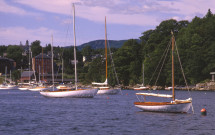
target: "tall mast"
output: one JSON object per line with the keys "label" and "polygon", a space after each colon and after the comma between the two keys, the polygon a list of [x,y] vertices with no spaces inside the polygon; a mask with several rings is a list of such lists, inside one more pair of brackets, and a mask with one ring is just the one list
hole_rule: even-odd
{"label": "tall mast", "polygon": [[42,48],[42,72],[41,70],[42,76],[42,82],[44,80],[43,69],[43,46]]}
{"label": "tall mast", "polygon": [[144,62],[143,65],[143,84],[142,84],[144,87]]}
{"label": "tall mast", "polygon": [[11,69],[10,72],[10,83],[12,83],[11,74]]}
{"label": "tall mast", "polygon": [[172,94],[173,102],[175,100],[175,96],[174,83],[174,47],[175,39],[172,31],[171,30],[172,38]]}
{"label": "tall mast", "polygon": [[40,72],[40,64],[39,67],[39,83],[41,83],[40,76],[41,75]]}
{"label": "tall mast", "polygon": [[7,67],[6,65],[5,72],[5,84],[6,82],[7,78],[6,80],[7,76]]}
{"label": "tall mast", "polygon": [[63,57],[62,60],[62,84],[63,82],[63,71],[64,67],[63,62]]}
{"label": "tall mast", "polygon": [[75,27],[75,6],[73,2],[73,24],[74,38],[74,55],[75,69],[75,85],[77,91],[77,73],[76,60],[76,40]]}
{"label": "tall mast", "polygon": [[52,34],[52,39],[51,48],[52,62],[52,77],[53,89],[54,91],[54,70],[53,63],[54,65],[53,58],[53,36]]}
{"label": "tall mast", "polygon": [[106,64],[106,80],[107,78],[107,36],[106,23],[106,15],[105,17],[105,50]]}
{"label": "tall mast", "polygon": [[29,85],[30,83],[31,78],[30,75],[30,70],[31,62],[30,64],[31,55],[30,57],[31,49],[29,44]]}

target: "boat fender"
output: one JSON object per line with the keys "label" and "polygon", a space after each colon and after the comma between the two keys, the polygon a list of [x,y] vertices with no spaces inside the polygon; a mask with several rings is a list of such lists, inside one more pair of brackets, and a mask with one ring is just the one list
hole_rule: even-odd
{"label": "boat fender", "polygon": [[201,115],[205,115],[203,116],[207,115],[207,112],[205,108],[201,109]]}

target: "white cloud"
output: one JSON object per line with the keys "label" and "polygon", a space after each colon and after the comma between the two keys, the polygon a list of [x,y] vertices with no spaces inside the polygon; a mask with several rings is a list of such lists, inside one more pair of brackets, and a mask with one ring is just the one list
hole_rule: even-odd
{"label": "white cloud", "polygon": [[[8,43],[12,45],[18,45],[20,42],[25,43],[26,40],[29,40],[29,42],[32,42],[36,40],[40,40],[41,41],[41,45],[43,46],[47,44],[51,43],[51,35],[53,35],[53,41],[54,46],[58,46],[59,45],[64,46],[68,46],[73,44],[73,38],[70,37],[73,36],[72,33],[66,33],[68,34],[67,36],[65,32],[58,31],[44,27],[34,28],[36,29],[30,29],[23,27],[0,27],[0,35],[1,39],[0,41],[0,45],[8,45]],[[79,37],[77,41],[77,45],[79,45],[85,42],[82,38],[83,37]]]}
{"label": "white cloud", "polygon": [[[168,0],[14,0],[12,1],[0,0],[0,12],[1,12],[19,15],[35,15],[36,20],[46,20],[46,15],[53,15],[49,18],[54,18],[54,21],[58,20],[63,24],[71,23],[71,20],[63,20],[61,14],[66,15],[72,16],[72,3],[76,3],[76,16],[82,18],[95,22],[104,23],[104,17],[107,16],[107,24],[116,24],[135,25],[147,27],[148,26],[151,28],[159,24],[161,21],[172,18],[178,20],[178,21],[186,19],[190,20],[196,16],[202,17],[206,14],[209,7],[214,14],[215,12],[214,6],[215,4],[215,0],[209,0]],[[32,40],[36,40],[38,39],[45,43],[49,43],[50,39],[46,39],[53,33],[55,37],[59,37],[54,40],[56,42],[66,41],[65,40],[59,30],[57,33],[55,30],[46,28],[41,26],[42,27],[31,29],[25,28],[24,26],[14,27],[0,28],[0,34],[1,38],[0,45],[10,41],[10,43],[19,43],[19,41],[24,41],[28,39]],[[53,13],[55,14],[47,14],[47,12]],[[87,41],[85,40],[79,39],[79,41]],[[37,11],[39,11],[40,14],[38,15]],[[80,37],[84,38],[83,36]]]}
{"label": "white cloud", "polygon": [[[197,15],[204,15],[207,11],[208,7],[209,8],[213,9],[212,5],[215,5],[215,1],[211,0],[207,0],[207,2],[204,0],[177,0],[173,1],[165,0],[110,0],[34,0],[28,1],[30,0],[15,0],[16,3],[23,4],[34,8],[38,10],[54,13],[70,15],[72,14],[72,8],[71,3],[76,3],[76,16],[84,18],[92,21],[99,22],[103,22],[105,16],[109,16],[109,23],[126,24],[131,24],[143,26],[150,26],[159,24],[158,20],[162,20],[168,16],[173,16],[168,19],[176,17],[179,19],[183,19],[192,18]],[[3,8],[0,9],[2,12],[6,10],[8,12],[20,14],[26,14],[25,10],[11,6],[7,4],[2,0],[0,0],[1,4]]]}
{"label": "white cloud", "polygon": [[25,15],[28,13],[26,11],[21,9],[7,4],[4,0],[0,0],[0,6],[1,4],[0,12],[8,13],[12,13],[21,15]]}
{"label": "white cloud", "polygon": [[39,14],[31,12],[30,12],[18,7],[9,5],[9,4],[4,1],[6,0],[0,0],[0,4],[1,8],[0,7],[0,12],[7,13],[15,14],[20,15],[34,15],[35,16]]}
{"label": "white cloud", "polygon": [[29,40],[36,41],[34,40],[39,40],[45,43],[50,43],[51,40],[49,39],[47,39],[47,37],[51,37],[51,34],[55,33],[55,31],[44,27],[41,27],[37,29],[29,29],[22,27],[8,27],[6,28],[0,28],[0,35],[1,39],[0,44],[8,44],[6,43],[10,42],[10,44],[19,44],[20,41],[24,42],[25,41],[31,39]]}
{"label": "white cloud", "polygon": [[[172,16],[179,15],[184,17],[182,18],[181,16],[180,19],[185,20],[192,20],[195,16],[202,17],[206,14],[209,8],[212,9],[214,9],[215,3],[215,1],[213,0],[206,0],[208,1],[202,0],[180,0],[178,1],[161,1],[158,3],[164,7],[167,7],[167,9],[171,7],[171,8],[175,10],[170,10],[166,12],[168,12],[175,15]],[[215,10],[211,10],[214,14]]]}

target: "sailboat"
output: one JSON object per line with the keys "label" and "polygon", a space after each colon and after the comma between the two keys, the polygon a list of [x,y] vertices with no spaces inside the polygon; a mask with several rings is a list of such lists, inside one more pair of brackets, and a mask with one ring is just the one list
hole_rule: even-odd
{"label": "sailboat", "polygon": [[[73,22],[74,38],[74,52],[75,74],[75,88],[73,89],[60,89],[54,90],[54,87],[53,89],[40,91],[40,94],[46,97],[64,97],[81,98],[92,98],[97,94],[98,90],[97,88],[78,88],[77,85],[77,68],[76,64],[77,66],[76,59],[76,43],[75,26],[75,6],[73,3]],[[52,52],[52,79],[53,77],[53,50]],[[52,44],[52,49],[53,47],[53,42]],[[54,82],[53,79],[52,81]]]}
{"label": "sailboat", "polygon": [[[145,96],[143,97],[144,101],[142,102],[134,102],[134,105],[144,111],[157,112],[177,113],[184,113],[188,112],[190,108],[192,105],[192,98],[190,98],[183,100],[179,100],[175,99],[174,81],[174,49],[175,39],[173,33],[172,34],[172,39],[171,37],[172,43],[172,95],[165,94],[147,93],[136,93],[137,97],[139,96],[137,95]],[[169,102],[147,102],[145,98],[147,96],[161,97],[166,98],[171,98],[173,99]]]}
{"label": "sailboat", "polygon": [[134,90],[146,90],[150,88],[145,86],[144,85],[144,63],[143,66],[143,82],[141,86],[139,87],[134,88]]}
{"label": "sailboat", "polygon": [[8,90],[17,89],[18,87],[12,83],[11,76],[11,70],[10,73],[10,82],[8,85],[7,80],[7,65],[5,68],[5,82],[4,83],[0,85],[0,89],[3,90]]}
{"label": "sailboat", "polygon": [[[33,85],[35,84],[36,78],[35,81],[31,81],[31,74],[30,76],[31,72],[31,65],[32,53],[31,48],[29,45],[28,55],[29,53],[28,57],[28,61],[29,59],[28,64],[28,74],[29,82],[27,83],[23,83],[22,80],[22,69],[21,72],[21,83],[19,87],[17,88],[20,90],[28,90],[33,88],[34,86]],[[33,65],[33,62],[32,63]],[[34,73],[35,75],[35,72]]]}
{"label": "sailboat", "polygon": [[[29,86],[25,86],[22,80],[22,78],[20,78],[21,82],[19,85],[18,89],[21,90],[28,90]],[[21,68],[21,72],[20,77],[22,76],[22,66]]]}
{"label": "sailboat", "polygon": [[108,76],[107,65],[107,38],[106,23],[106,16],[105,19],[105,50],[106,64],[106,79],[104,83],[101,83],[93,82],[92,85],[96,85],[100,87],[98,87],[99,89],[99,90],[97,94],[108,94],[106,95],[111,94],[109,95],[120,93],[118,92],[122,89],[118,88],[110,88],[108,85],[108,78],[107,74]]}
{"label": "sailboat", "polygon": [[70,87],[64,84],[63,75],[63,68],[64,70],[63,62],[63,58],[62,60],[62,83],[55,88],[60,89],[65,89],[63,90],[68,89],[72,89],[72,87]]}
{"label": "sailboat", "polygon": [[[39,68],[39,82],[34,86],[28,89],[31,91],[36,91],[45,90],[48,88],[41,82],[40,77],[40,65]],[[42,61],[43,61],[43,60],[42,59]]]}

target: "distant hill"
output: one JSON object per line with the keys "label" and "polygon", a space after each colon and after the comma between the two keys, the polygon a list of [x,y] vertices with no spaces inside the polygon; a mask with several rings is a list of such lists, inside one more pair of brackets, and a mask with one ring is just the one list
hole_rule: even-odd
{"label": "distant hill", "polygon": [[[91,46],[92,49],[97,49],[104,48],[105,46],[105,40],[95,40],[93,41],[92,41],[82,44],[79,46],[77,46],[78,50],[82,50],[83,48],[87,46]],[[121,48],[122,46],[127,40],[108,40],[108,44],[109,44],[111,48]],[[141,41],[139,39],[135,39],[139,42]],[[72,47],[70,46],[66,46],[68,47],[64,47],[67,48]]]}
{"label": "distant hill", "polygon": [[[81,44],[83,45],[78,46],[78,49],[81,50],[86,46],[91,46],[92,49],[98,49],[106,47],[105,46],[105,40],[94,40],[96,41],[91,41],[87,43]],[[107,42],[110,46],[112,48],[120,48],[124,43],[125,42],[128,40],[108,40],[108,42]]]}

